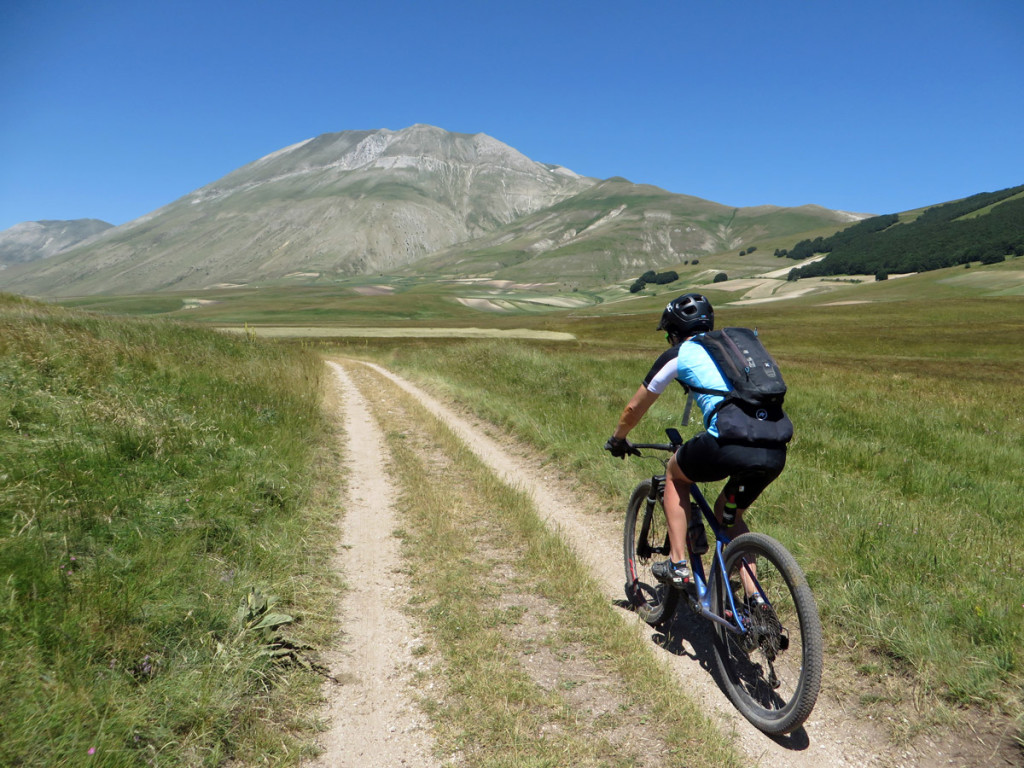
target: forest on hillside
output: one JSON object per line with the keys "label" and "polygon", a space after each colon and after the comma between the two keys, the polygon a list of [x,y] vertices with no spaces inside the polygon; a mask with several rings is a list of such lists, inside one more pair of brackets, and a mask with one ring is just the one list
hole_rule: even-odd
{"label": "forest on hillside", "polygon": [[801,241],[788,251],[778,251],[777,255],[801,260],[816,254],[828,253],[823,260],[792,270],[788,279],[846,274],[869,274],[882,275],[933,270],[973,262],[996,263],[1010,256],[1024,255],[1024,185],[995,192],[981,194],[930,208],[913,220],[901,222],[898,214],[883,215],[863,220],[832,236]]}

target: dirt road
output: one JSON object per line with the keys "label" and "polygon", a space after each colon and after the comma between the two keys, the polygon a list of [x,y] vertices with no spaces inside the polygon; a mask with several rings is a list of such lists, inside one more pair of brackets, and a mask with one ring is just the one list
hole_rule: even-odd
{"label": "dirt road", "polygon": [[321,741],[325,752],[315,765],[332,768],[377,766],[423,768],[439,765],[432,757],[432,746],[426,719],[407,695],[413,662],[412,648],[419,642],[402,608],[404,591],[395,573],[399,560],[397,541],[390,535],[396,524],[381,434],[363,398],[341,366],[331,363],[340,395],[343,427],[350,447],[358,445],[358,450],[347,450],[344,474],[348,478],[343,533],[336,564],[349,587],[338,609],[345,632],[334,651],[323,659],[341,684],[331,687],[327,713],[332,727]]}
{"label": "dirt road", "polygon": [[[372,582],[349,579],[351,590],[341,609],[348,635],[331,667],[357,679],[355,686],[339,686],[331,710],[333,729],[324,745],[327,750],[319,766],[389,765],[432,766],[428,725],[409,700],[403,678],[413,662],[409,651],[415,637],[395,598],[393,577],[381,570],[382,554],[382,533],[393,529],[392,511],[380,505],[387,497],[387,463],[374,447],[381,443],[368,408],[341,365],[329,363],[341,389],[345,427],[349,443],[360,448],[349,452],[347,472],[350,482],[340,569]],[[713,663],[707,635],[689,616],[681,615],[673,629],[671,644],[625,609],[621,617],[651,641],[651,652],[665,655],[685,689],[718,721],[752,765],[808,767],[841,766],[896,768],[935,768],[942,766],[1007,765],[1004,755],[951,736],[943,744],[924,737],[913,748],[891,747],[884,725],[855,717],[848,696],[836,688],[827,663],[822,693],[807,726],[783,740],[766,737],[738,714],[715,683],[708,669]],[[395,374],[371,364],[364,364],[398,385],[449,426],[471,450],[505,482],[530,494],[541,517],[562,535],[603,586],[610,602],[622,599],[621,530],[618,523],[580,512],[583,501],[565,492],[567,486],[522,455],[487,435],[485,426],[458,413]],[[372,542],[375,567],[359,564],[366,541]],[[404,643],[393,642],[395,636],[409,639]],[[389,641],[383,643],[380,633],[386,631]]]}

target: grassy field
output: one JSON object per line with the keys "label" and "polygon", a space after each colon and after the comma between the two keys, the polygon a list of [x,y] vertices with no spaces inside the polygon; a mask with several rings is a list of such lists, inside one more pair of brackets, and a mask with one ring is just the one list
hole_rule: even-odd
{"label": "grassy field", "polygon": [[[336,586],[323,565],[336,510],[322,480],[334,439],[320,409],[321,360],[300,351],[252,344],[162,321],[116,319],[51,308],[0,294],[0,692],[0,766],[215,766],[229,760],[291,764],[308,749],[321,678],[301,666],[302,653],[280,643],[317,645],[327,632],[324,617]],[[252,589],[272,601],[248,600]]]}
{"label": "grassy field", "polygon": [[[791,389],[787,404],[797,429],[786,472],[753,508],[751,524],[779,538],[798,555],[815,590],[833,647],[858,663],[865,682],[896,674],[910,690],[951,707],[977,705],[1019,717],[1024,711],[1024,531],[1022,527],[1024,387],[1017,373],[1024,367],[1024,302],[1014,299],[951,299],[827,307],[770,305],[719,312],[720,324],[756,325],[779,360]],[[375,356],[508,429],[537,448],[539,462],[555,462],[604,495],[607,514],[619,515],[629,489],[645,469],[609,459],[601,447],[625,402],[662,348],[651,315],[623,315],[612,320],[568,319],[562,327],[581,339],[574,343],[377,341]],[[678,424],[684,398],[674,393],[661,398],[633,437],[656,441],[664,428]]]}
{"label": "grassy field", "polygon": [[[156,309],[209,323],[258,321],[304,324],[521,328],[572,334],[574,341],[385,338],[255,343],[157,319],[125,319],[0,297],[0,629],[0,688],[11,703],[0,712],[0,764],[74,765],[87,756],[97,765],[220,765],[226,762],[292,764],[309,752],[318,680],[294,650],[290,667],[269,661],[275,639],[316,646],[327,638],[332,581],[325,567],[338,477],[324,477],[336,440],[321,410],[321,352],[380,360],[508,430],[537,449],[537,460],[570,471],[599,501],[597,512],[619,518],[629,490],[648,468],[612,460],[601,448],[625,402],[664,345],[654,327],[665,297],[596,302],[586,309],[502,316],[451,308],[450,289],[402,284],[393,295],[367,296],[325,288],[245,294],[188,312],[172,309],[182,297],[152,303],[144,297],[89,300],[93,310],[147,314]],[[1018,375],[1024,364],[1024,301],[1011,293],[1016,262],[984,269],[956,270],[839,289],[827,296],[741,307],[723,306],[730,293],[712,292],[720,325],[755,325],[782,365],[790,390],[787,406],[797,428],[786,471],[754,507],[749,521],[790,546],[804,567],[819,600],[833,654],[855,664],[864,707],[927,705],[909,729],[928,726],[970,705],[1020,719],[1024,713],[1024,533],[1020,501],[1024,494],[1024,387]],[[679,421],[684,398],[673,392],[660,399],[633,437],[654,440]],[[274,609],[305,620],[257,632],[260,605],[238,614],[252,588],[282,600]]]}

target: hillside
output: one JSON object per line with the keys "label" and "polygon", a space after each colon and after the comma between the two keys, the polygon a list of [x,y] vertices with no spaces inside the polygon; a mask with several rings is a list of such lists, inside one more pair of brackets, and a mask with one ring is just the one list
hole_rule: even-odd
{"label": "hillside", "polygon": [[636,276],[650,268],[675,265],[715,253],[741,248],[766,238],[797,234],[829,225],[837,227],[861,217],[816,206],[785,208],[770,206],[733,208],[696,197],[672,193],[649,185],[636,184],[614,177],[561,202],[468,243],[462,243],[411,265],[405,271],[420,274],[433,272],[463,276],[484,276],[515,280],[536,280],[539,274],[549,279],[605,283]]}
{"label": "hillside", "polygon": [[284,280],[300,283],[400,272],[410,267],[418,272],[493,273],[556,279],[571,277],[599,283],[628,278],[640,266],[656,266],[728,248],[740,248],[768,234],[799,235],[811,230],[844,224],[859,217],[816,207],[736,209],[620,179],[600,182],[555,165],[536,162],[490,136],[451,133],[435,127],[418,125],[399,131],[348,131],[320,136],[276,151],[150,214],[108,231],[89,243],[0,273],[0,290],[51,297],[189,290]]}
{"label": "hillside", "polygon": [[991,193],[983,193],[909,214],[881,216],[860,222],[830,237],[800,241],[788,254],[791,258],[804,259],[817,254],[828,253],[825,258],[794,270],[794,278],[847,274],[880,274],[920,272],[976,262],[990,264],[1002,261],[1008,256],[1024,256],[1024,185]]}

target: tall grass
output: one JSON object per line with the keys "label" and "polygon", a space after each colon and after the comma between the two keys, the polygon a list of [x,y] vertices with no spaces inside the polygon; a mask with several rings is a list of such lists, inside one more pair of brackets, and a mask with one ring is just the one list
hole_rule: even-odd
{"label": "tall grass", "polygon": [[[1024,529],[1020,502],[1024,495],[1024,384],[1018,376],[1024,362],[1024,301],[991,300],[725,312],[719,324],[758,325],[779,360],[791,390],[786,404],[797,428],[786,471],[753,507],[750,523],[784,541],[803,564],[818,597],[829,635],[837,643],[873,650],[883,666],[954,705],[978,703],[1020,716],[1024,711]],[[648,468],[612,460],[601,449],[622,408],[661,349],[650,316],[592,325],[580,320],[572,326],[582,341],[575,345],[487,342],[380,344],[379,355],[537,447],[539,461],[555,461],[604,495],[607,513],[619,515],[628,490]],[[659,440],[665,427],[678,424],[684,401],[680,391],[661,398],[632,437],[639,441]]]}
{"label": "tall grass", "polygon": [[[244,630],[235,615],[251,586],[281,598],[281,609],[299,615],[321,609],[324,587],[308,577],[325,559],[326,511],[317,514],[315,448],[330,437],[319,404],[320,360],[304,353],[254,345],[168,322],[99,318],[0,295],[0,693],[0,765],[217,765],[230,756],[267,758],[278,764],[293,761],[301,747],[288,733],[294,713],[265,714],[266,696],[281,673],[263,654],[263,637]],[[316,697],[316,677],[295,676],[294,696]]]}

